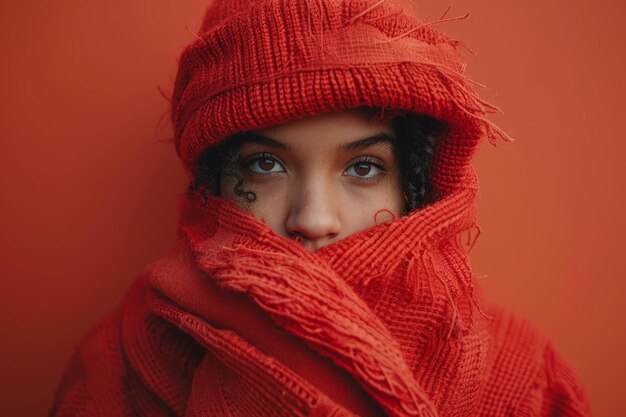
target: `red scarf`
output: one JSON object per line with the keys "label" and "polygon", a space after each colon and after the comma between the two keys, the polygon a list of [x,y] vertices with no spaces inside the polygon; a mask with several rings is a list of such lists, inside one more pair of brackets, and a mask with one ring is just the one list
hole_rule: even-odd
{"label": "red scarf", "polygon": [[471,186],[452,192],[434,204],[409,215],[354,234],[311,253],[299,244],[277,235],[267,225],[219,198],[209,198],[208,203],[182,198],[179,243],[169,255],[150,266],[130,290],[121,308],[97,327],[79,347],[60,387],[52,415],[248,416],[351,416],[355,415],[426,416],[589,416],[587,399],[571,370],[556,354],[547,340],[526,323],[481,302],[460,236],[475,227],[474,195],[477,187]]}

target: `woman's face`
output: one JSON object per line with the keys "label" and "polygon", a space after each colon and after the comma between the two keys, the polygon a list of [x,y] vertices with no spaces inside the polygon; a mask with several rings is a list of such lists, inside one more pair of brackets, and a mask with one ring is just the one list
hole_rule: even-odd
{"label": "woman's face", "polygon": [[221,194],[266,223],[276,232],[286,237],[300,240],[306,248],[312,251],[381,222],[402,214],[404,203],[400,174],[392,143],[395,134],[389,121],[374,121],[355,109],[323,114],[256,131],[240,148],[240,164],[238,168],[244,179],[243,190],[255,192],[256,198],[251,204],[236,195],[234,189],[237,182],[234,176],[224,175],[220,182]]}

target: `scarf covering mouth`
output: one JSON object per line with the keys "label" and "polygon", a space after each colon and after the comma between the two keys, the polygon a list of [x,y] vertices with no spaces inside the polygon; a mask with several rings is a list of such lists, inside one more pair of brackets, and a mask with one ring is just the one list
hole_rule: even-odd
{"label": "scarf covering mouth", "polygon": [[[457,338],[466,332],[475,315],[472,294],[471,274],[458,275],[467,259],[458,244],[457,233],[472,226],[468,204],[472,200],[468,189],[431,208],[394,222],[382,224],[311,253],[298,244],[275,234],[266,225],[219,199],[211,198],[206,207],[184,200],[180,225],[198,269],[222,289],[245,295],[280,328],[303,342],[310,354],[327,358],[346,373],[390,415],[434,416],[439,414],[426,392],[415,378],[413,367],[424,366],[420,353],[429,341],[424,336],[431,335],[446,341],[454,334]],[[180,305],[184,304],[187,292],[172,291],[171,275],[154,272],[152,282],[161,294]],[[210,322],[233,327],[242,334],[249,334],[249,324],[215,311]],[[461,354],[458,359],[442,366],[438,360],[429,365],[454,376],[467,359]],[[329,397],[336,395],[336,387],[328,390],[328,375],[322,374],[314,384]],[[261,336],[263,348],[272,349],[280,361],[286,348],[270,341],[268,346]],[[462,393],[477,389],[478,383],[469,379],[457,386]],[[165,310],[156,310],[164,317],[175,322],[178,317],[169,310],[166,303]],[[315,364],[308,367],[292,362],[304,378]],[[473,351],[471,359],[484,362],[484,352]],[[314,396],[307,406],[313,408],[319,400]],[[432,216],[441,218],[436,231]],[[251,334],[247,340],[257,340],[258,334]],[[441,234],[446,235],[447,243],[441,241]],[[445,252],[448,262],[440,262]],[[368,410],[358,410],[364,416]],[[471,342],[479,343],[480,336]],[[218,302],[222,307],[229,302]],[[271,374],[274,369],[264,369]]]}
{"label": "scarf covering mouth", "polygon": [[150,265],[129,291],[120,309],[100,323],[77,348],[57,393],[51,416],[412,416],[590,416],[587,397],[575,375],[546,338],[526,322],[481,301],[468,261],[466,239],[475,224],[474,190],[469,187],[409,215],[354,234],[311,253],[299,244],[275,234],[267,225],[220,198],[211,197],[205,202],[183,196],[180,203],[179,242],[168,256]]}

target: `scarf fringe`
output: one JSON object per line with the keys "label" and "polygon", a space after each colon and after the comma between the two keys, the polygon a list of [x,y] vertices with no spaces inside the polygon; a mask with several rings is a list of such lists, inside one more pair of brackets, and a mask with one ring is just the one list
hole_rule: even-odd
{"label": "scarf fringe", "polygon": [[436,409],[413,378],[396,343],[384,325],[358,296],[353,293],[349,286],[313,262],[307,262],[305,267],[293,257],[240,246],[204,255],[200,260],[200,266],[222,287],[247,294],[253,301],[270,314],[277,324],[304,340],[321,354],[328,357],[341,367],[355,375],[373,397],[394,416],[437,416]]}
{"label": "scarf fringe", "polygon": [[[379,278],[395,275],[398,268],[404,268],[402,275],[402,283],[410,294],[412,302],[417,302],[420,296],[429,295],[431,303],[436,303],[435,284],[439,284],[449,302],[450,310],[449,325],[446,340],[449,340],[454,333],[459,337],[468,331],[474,322],[476,312],[491,321],[493,317],[484,312],[477,297],[476,290],[474,283],[475,277],[472,273],[468,276],[457,275],[451,268],[444,269],[445,262],[436,262],[431,251],[421,247],[411,253],[406,264],[401,261],[393,263],[387,271],[368,277],[361,282],[366,287]],[[438,243],[439,247],[449,244],[456,253],[454,257],[463,257],[458,261],[469,262],[466,258],[473,248],[482,231],[475,221],[471,226],[447,237]],[[459,304],[462,299],[467,299],[470,303],[469,315],[464,320],[459,311]],[[381,294],[373,309],[375,312],[378,304],[385,294],[390,283],[385,280]],[[467,238],[464,245],[462,241],[463,237]],[[424,289],[428,290],[428,294],[423,294]],[[476,234],[472,235],[473,229],[477,230]],[[459,294],[458,288],[462,290]],[[457,284],[453,285],[456,279]]]}

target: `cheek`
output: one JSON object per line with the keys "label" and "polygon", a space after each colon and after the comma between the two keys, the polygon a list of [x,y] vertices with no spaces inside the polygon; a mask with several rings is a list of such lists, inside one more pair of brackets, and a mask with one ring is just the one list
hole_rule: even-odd
{"label": "cheek", "polygon": [[354,233],[365,229],[386,221],[402,216],[404,208],[404,202],[403,193],[397,181],[389,181],[374,187],[367,188],[345,193],[343,197],[343,213],[344,225],[349,233]]}
{"label": "cheek", "polygon": [[285,224],[285,220],[288,214],[287,212],[286,199],[276,194],[272,194],[264,193],[263,190],[255,190],[256,198],[255,202],[249,205],[248,210],[255,217],[266,223],[269,227],[277,233],[286,236]]}
{"label": "cheek", "polygon": [[243,191],[250,191],[254,192],[256,199],[251,203],[246,202],[243,196],[237,196],[234,189],[238,181],[232,177],[224,177],[220,182],[220,189],[222,197],[232,201],[241,209],[250,213],[258,219],[263,221],[273,230],[279,234],[285,235],[285,219],[287,215],[287,191],[283,184],[279,181],[275,183],[261,184],[247,184],[244,180]]}

